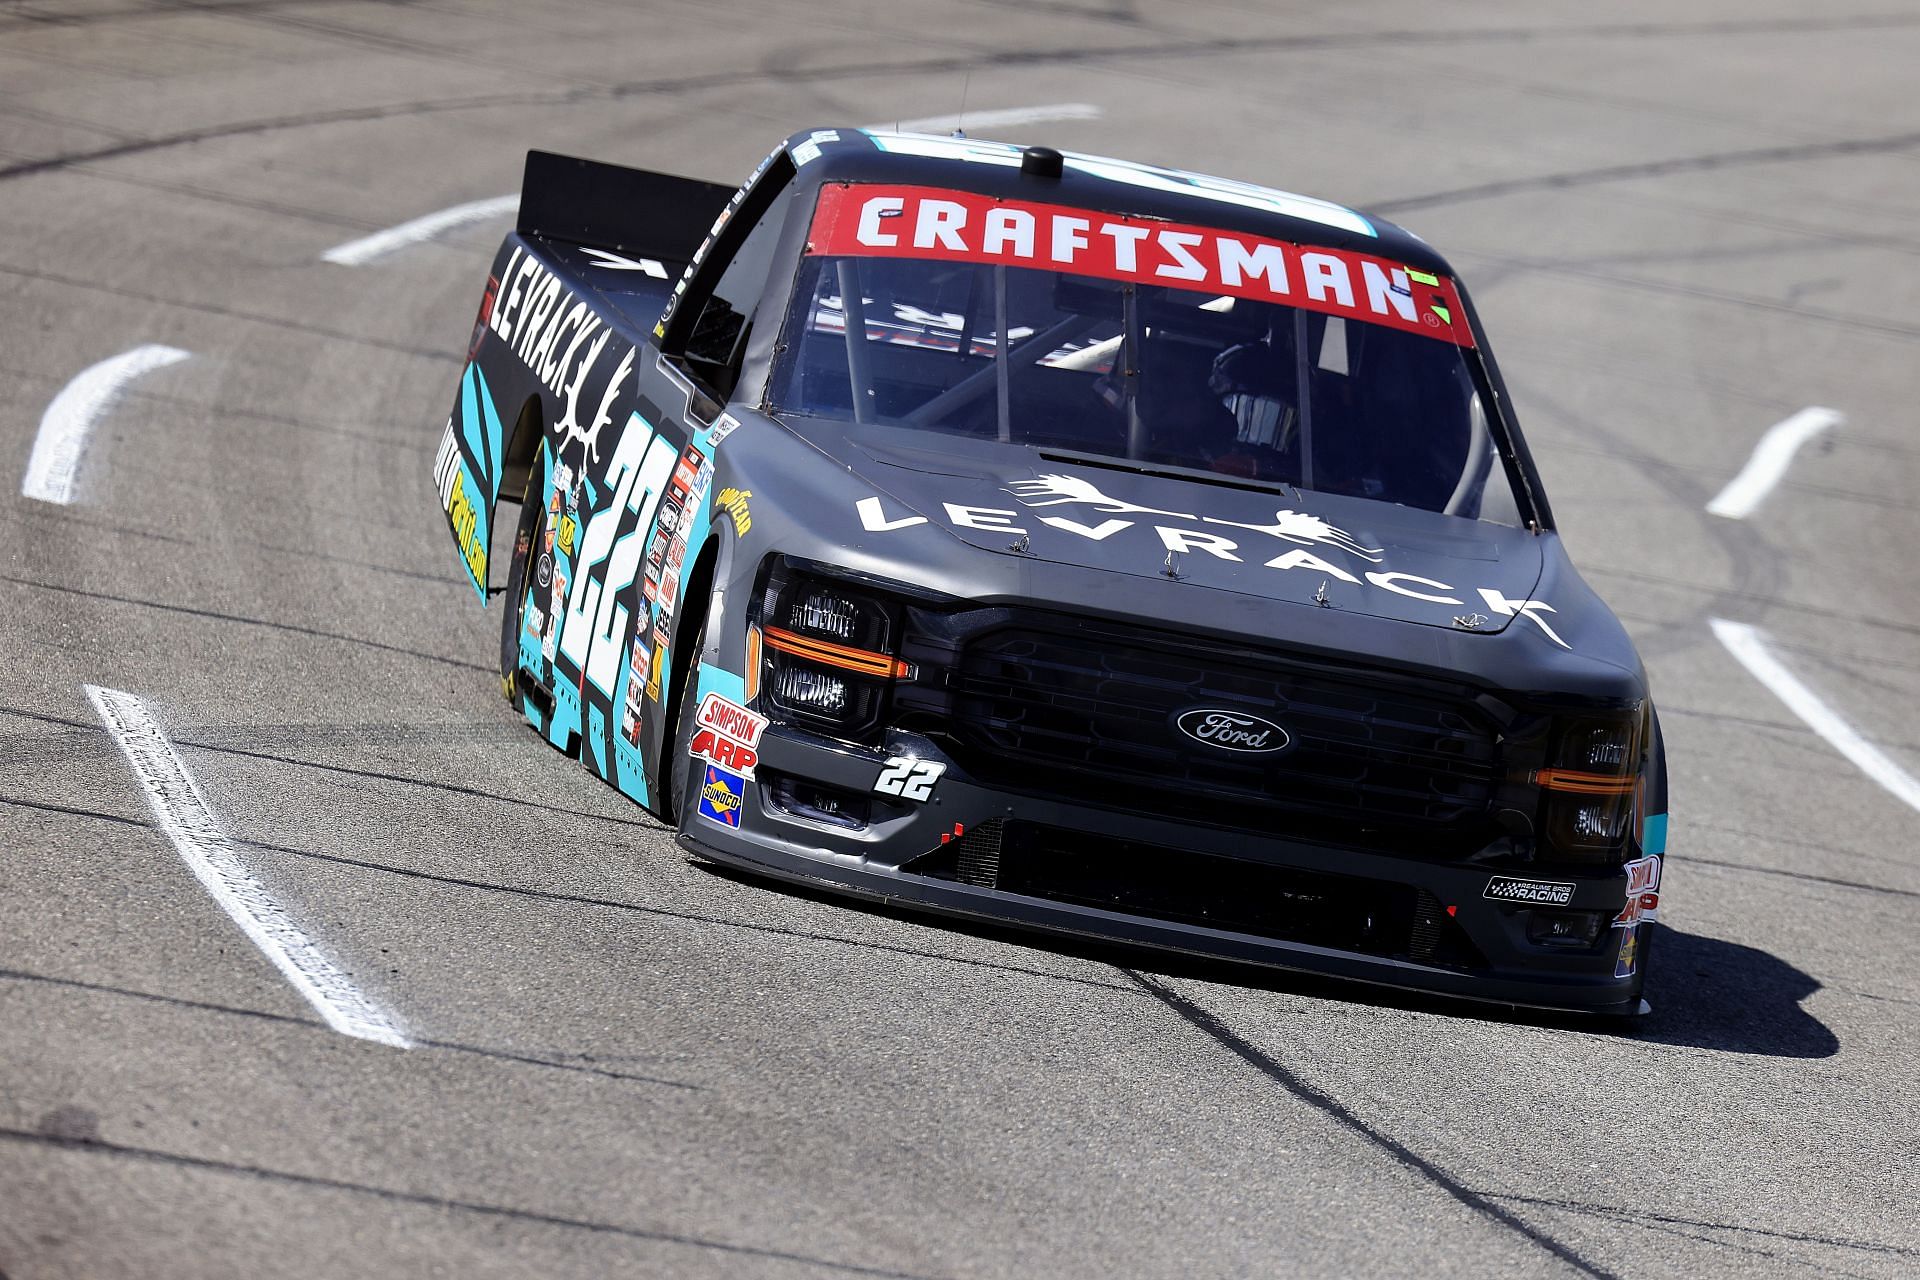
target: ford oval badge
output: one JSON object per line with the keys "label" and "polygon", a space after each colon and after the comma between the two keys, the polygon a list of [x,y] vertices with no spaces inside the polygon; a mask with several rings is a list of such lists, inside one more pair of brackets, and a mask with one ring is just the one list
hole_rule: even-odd
{"label": "ford oval badge", "polygon": [[1176,721],[1178,728],[1187,736],[1204,745],[1241,753],[1266,754],[1282,751],[1292,741],[1286,730],[1271,721],[1245,713],[1216,708],[1194,708],[1180,714]]}

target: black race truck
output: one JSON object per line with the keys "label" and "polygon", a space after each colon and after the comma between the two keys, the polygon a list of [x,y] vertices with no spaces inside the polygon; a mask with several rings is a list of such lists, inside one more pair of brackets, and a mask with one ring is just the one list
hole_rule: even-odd
{"label": "black race truck", "polygon": [[[1432,247],[1379,218],[1286,191],[1046,148],[853,129],[795,134],[737,190],[541,153],[529,155],[519,215],[488,280],[434,476],[461,558],[482,601],[502,584],[501,673],[508,698],[550,742],[671,823],[694,854],[776,879],[967,917],[1514,1004],[1607,1013],[1638,1013],[1667,826],[1664,754],[1644,668],[1621,625],[1571,567],[1468,294]],[[517,519],[508,562],[492,573],[495,518]]]}

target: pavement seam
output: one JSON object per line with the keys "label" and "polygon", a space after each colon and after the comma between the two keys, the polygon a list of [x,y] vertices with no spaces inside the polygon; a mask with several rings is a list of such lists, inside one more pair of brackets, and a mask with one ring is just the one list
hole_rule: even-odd
{"label": "pavement seam", "polygon": [[1584,1257],[1570,1246],[1531,1225],[1468,1186],[1431,1161],[1371,1125],[1333,1097],[1317,1089],[1230,1028],[1215,1015],[1170,986],[1132,970],[1121,968],[1120,972],[1204,1034],[1283,1087],[1289,1094],[1322,1112],[1479,1215],[1542,1248],[1578,1272],[1599,1280],[1613,1280],[1615,1274]]}
{"label": "pavement seam", "polygon": [[817,1267],[857,1275],[919,1280],[921,1274],[849,1263],[794,1252],[681,1233],[608,1223],[339,1179],[98,1140],[58,1136],[0,1126],[0,1141],[51,1147],[72,1152],[116,1156],[135,1161],[245,1177],[261,1181],[370,1196],[382,1200],[442,1210],[562,1228]]}

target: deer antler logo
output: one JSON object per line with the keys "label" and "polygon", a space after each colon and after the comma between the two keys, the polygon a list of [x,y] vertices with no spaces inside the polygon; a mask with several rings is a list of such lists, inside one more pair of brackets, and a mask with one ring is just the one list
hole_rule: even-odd
{"label": "deer antler logo", "polygon": [[611,422],[611,407],[632,367],[635,352],[631,347],[616,368],[605,389],[591,428],[582,429],[578,424],[578,398],[588,372],[592,368],[609,335],[603,332],[595,342],[574,380],[563,392],[567,402],[567,411],[555,429],[564,435],[562,449],[576,442],[583,445],[583,468],[587,460],[598,463],[598,435]]}
{"label": "deer antler logo", "polygon": [[1348,533],[1309,513],[1283,509],[1275,511],[1275,523],[1263,525],[1250,524],[1205,517],[1206,522],[1260,532],[1304,546],[1330,546],[1374,563],[1381,563],[1381,549],[1364,547]]}
{"label": "deer antler logo", "polygon": [[1084,503],[1103,513],[1114,514],[1145,514],[1192,520],[1195,515],[1143,506],[1106,495],[1091,482],[1076,476],[1048,474],[1028,480],[1013,481],[1005,489],[1028,507],[1043,507],[1074,503]]}

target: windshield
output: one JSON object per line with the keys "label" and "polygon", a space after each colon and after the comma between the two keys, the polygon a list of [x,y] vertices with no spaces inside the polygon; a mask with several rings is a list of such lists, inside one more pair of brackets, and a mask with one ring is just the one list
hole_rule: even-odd
{"label": "windshield", "polygon": [[823,193],[770,391],[775,411],[978,437],[1047,450],[1388,501],[1439,512],[1520,524],[1511,487],[1490,443],[1466,325],[1450,282],[1371,259],[1054,206],[1017,206],[958,193],[906,188],[828,188]]}

